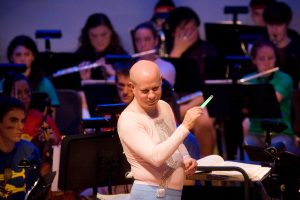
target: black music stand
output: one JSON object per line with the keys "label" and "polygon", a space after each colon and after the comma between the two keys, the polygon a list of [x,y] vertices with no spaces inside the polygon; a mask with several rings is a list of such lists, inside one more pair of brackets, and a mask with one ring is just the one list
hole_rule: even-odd
{"label": "black music stand", "polygon": [[262,163],[262,165],[272,167],[271,173],[262,181],[264,187],[268,195],[272,198],[288,200],[291,199],[300,199],[299,188],[300,190],[300,173],[298,169],[300,165],[300,156],[294,154],[287,151],[281,150],[285,148],[283,147],[279,148],[275,146],[265,147],[267,148],[261,147],[249,146],[245,145],[244,147],[249,156],[252,160],[258,161]]}
{"label": "black music stand", "polygon": [[93,117],[86,119],[82,119],[81,124],[84,131],[85,132],[92,132],[98,134],[110,132],[116,132],[117,130],[117,121],[120,114],[125,108],[128,105],[124,103],[117,103],[115,104],[99,104],[97,105],[95,113],[101,117]]}
{"label": "black music stand", "polygon": [[197,64],[196,60],[192,59],[184,58],[162,58],[165,60],[172,63],[174,66],[176,70],[176,75],[174,89],[176,93],[180,95],[183,94],[192,93],[198,91],[202,88],[204,80],[201,80],[198,64]]}
{"label": "black music stand", "polygon": [[117,102],[119,102],[119,96],[117,90],[117,88],[114,82],[105,81],[101,80],[90,80],[92,81],[86,80],[88,81],[82,81],[82,88],[85,94],[87,100],[87,104],[89,109],[90,115],[93,117],[99,116],[97,113],[96,109],[98,104],[109,104]]}
{"label": "black music stand", "polygon": [[43,176],[40,176],[32,188],[26,195],[26,200],[35,200],[46,199],[48,194],[51,187],[51,185],[55,177],[56,173],[57,172],[50,172]]}
{"label": "black music stand", "polygon": [[62,37],[62,33],[61,30],[36,30],[35,35],[36,38],[41,38],[45,40],[45,47],[46,51],[51,51],[51,47],[50,38],[60,38]]}
{"label": "black music stand", "polygon": [[125,177],[125,174],[130,171],[130,166],[125,157],[119,138],[117,134],[107,134],[75,135],[71,135],[67,136],[63,139],[61,148],[60,167],[58,183],[58,187],[62,190],[79,190],[89,188],[93,188],[93,192],[96,197],[97,187],[108,186],[110,194],[112,194],[111,187],[115,185],[132,184],[132,180]]}
{"label": "black music stand", "polygon": [[[216,171],[235,171],[240,172],[244,179],[243,181],[244,189],[243,200],[248,200],[250,196],[250,185],[251,181],[246,171],[243,169],[239,167],[233,166],[197,166],[197,170],[202,172],[191,175],[187,176],[188,179],[197,180],[223,180],[217,176],[214,177],[213,175],[210,176],[209,172]],[[184,191],[186,190],[191,190],[186,187],[183,190],[183,198],[181,199],[190,199],[196,195],[194,194],[190,194],[194,191],[190,191],[190,193]],[[221,195],[218,191],[218,193],[214,193],[213,197],[209,196],[213,199],[219,199],[225,195],[222,192]],[[234,193],[234,199],[239,199],[240,195],[236,193],[236,190]],[[201,186],[201,189],[205,188],[205,186],[203,187]],[[204,194],[205,191],[200,192]],[[196,188],[196,190],[200,189],[200,188]],[[232,196],[229,198],[232,199]],[[226,179],[222,179],[224,180],[226,180]],[[207,196],[209,195],[204,195]]]}
{"label": "black music stand", "polygon": [[[224,127],[224,135],[228,158],[226,159],[234,160],[237,152],[237,147],[240,147],[241,157],[243,161],[243,148],[242,150],[243,138],[242,121],[244,117],[267,118],[281,118],[281,111],[275,95],[275,91],[272,85],[268,84],[251,84],[247,85],[233,84],[206,84],[204,88],[204,96],[214,95],[213,101],[207,105],[208,111],[210,116],[216,118],[219,123],[223,123]],[[218,147],[221,155],[223,154],[222,147],[222,134],[218,131]]]}
{"label": "black music stand", "polygon": [[91,60],[91,56],[87,54],[80,53],[62,52],[42,52],[38,54],[37,61],[38,65],[43,67],[47,76],[50,78],[56,89],[72,89],[77,90],[81,89],[81,81],[79,73],[75,73],[69,74],[63,76],[55,77],[53,79],[52,75],[59,70],[60,70],[76,66],[82,62],[83,61],[87,60]]}
{"label": "black music stand", "polygon": [[300,174],[299,170],[300,162],[300,157],[297,155],[284,151],[280,156],[280,157],[279,161],[278,161],[273,174],[263,181],[263,184],[266,189],[268,194],[272,197],[278,198],[286,200],[293,199],[300,199],[300,195],[299,191],[300,187]]}
{"label": "black music stand", "polygon": [[253,66],[251,58],[248,56],[206,56],[204,60],[205,60],[205,66],[206,64],[205,73],[205,78],[208,79],[231,79],[236,80],[242,78],[246,75],[256,71],[255,67]]}
{"label": "black music stand", "polygon": [[248,55],[248,46],[253,44],[257,40],[264,38],[268,38],[267,36],[267,32],[265,27],[252,26],[248,25],[231,24],[211,23],[205,23],[204,26],[205,26],[206,40],[216,47],[218,49],[221,56],[234,55],[244,56]]}
{"label": "black music stand", "polygon": [[111,114],[111,115],[115,115],[119,114],[126,108],[127,104],[123,103],[117,103],[113,104],[98,104],[96,108],[96,112],[100,115]]}
{"label": "black music stand", "polygon": [[4,63],[0,63],[0,79],[5,77],[9,72],[22,73],[26,71],[26,65],[24,64],[20,64]]}
{"label": "black music stand", "polygon": [[115,126],[113,127],[116,127],[118,118],[122,111],[126,108],[127,104],[123,103],[114,103],[112,104],[98,104],[96,108],[96,110],[97,114],[101,116],[110,115],[112,123],[114,123]]}

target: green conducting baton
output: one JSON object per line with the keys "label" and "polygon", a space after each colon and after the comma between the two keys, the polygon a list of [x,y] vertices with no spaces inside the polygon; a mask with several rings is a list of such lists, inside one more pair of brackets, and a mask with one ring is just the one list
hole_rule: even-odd
{"label": "green conducting baton", "polygon": [[209,98],[206,99],[200,106],[201,108],[205,108],[208,103],[210,102],[213,97],[213,95],[210,95]]}

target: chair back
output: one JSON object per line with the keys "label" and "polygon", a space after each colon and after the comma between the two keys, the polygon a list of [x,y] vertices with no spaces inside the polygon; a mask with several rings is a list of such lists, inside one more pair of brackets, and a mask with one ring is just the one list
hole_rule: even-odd
{"label": "chair back", "polygon": [[70,89],[58,89],[57,92],[58,97],[60,102],[60,106],[56,109],[55,119],[57,126],[60,131],[62,135],[69,135],[80,134],[81,132],[81,127],[82,109],[81,98],[77,91]]}

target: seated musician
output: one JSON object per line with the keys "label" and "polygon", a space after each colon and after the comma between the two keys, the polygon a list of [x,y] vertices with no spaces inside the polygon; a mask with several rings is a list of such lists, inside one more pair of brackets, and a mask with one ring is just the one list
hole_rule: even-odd
{"label": "seated musician", "polygon": [[27,79],[24,75],[20,74],[12,74],[7,75],[3,84],[3,94],[6,96],[11,96],[21,100],[25,104],[26,112],[25,111],[26,117],[22,137],[24,139],[33,142],[40,150],[43,164],[44,163],[48,165],[42,165],[41,170],[41,175],[44,175],[51,170],[51,161],[52,159],[50,146],[53,145],[59,144],[61,140],[61,135],[54,121],[51,117],[50,113],[47,113],[47,107],[45,113],[41,113],[39,110],[30,108],[31,98],[31,89]]}
{"label": "seated musician", "polygon": [[87,55],[87,61],[83,61],[78,67],[83,67],[93,62],[97,62],[101,67],[94,69],[87,69],[80,72],[81,80],[94,79],[114,79],[115,71],[112,65],[106,63],[104,56],[108,54],[127,54],[122,46],[121,41],[110,20],[105,14],[101,13],[95,13],[90,15],[81,31],[81,36],[80,34],[79,41],[80,45],[76,52],[77,53],[83,54]]}
{"label": "seated musician", "polygon": [[[152,49],[156,49],[157,48],[159,44],[159,40],[156,29],[155,28],[152,22],[145,22],[136,26],[132,32],[134,45],[138,53],[148,51]],[[175,83],[176,71],[176,70],[172,63],[171,63],[160,58],[157,54],[158,53],[155,53],[147,55],[141,57],[140,59],[148,60],[151,61],[155,62],[158,66],[162,74],[163,78],[170,82],[173,87]]]}
{"label": "seated musician", "polygon": [[[0,97],[0,199],[5,199],[9,200],[18,199],[25,199],[25,194],[31,187],[36,179],[38,174],[36,170],[34,170],[33,166],[37,166],[37,170],[40,162],[38,149],[30,142],[21,139],[21,137],[23,130],[25,118],[25,106],[20,100],[10,97]],[[29,165],[32,165],[32,167],[28,167],[24,168],[20,167],[19,166],[24,158],[29,161]]]}
{"label": "seated musician", "polygon": [[[23,74],[27,77],[33,92],[42,92],[47,93],[51,101],[52,111],[52,117],[54,117],[56,109],[60,104],[57,94],[57,92],[51,80],[45,76],[45,69],[40,64],[37,58],[38,58],[39,52],[36,44],[32,38],[28,36],[24,35],[18,35],[11,40],[7,48],[7,58],[11,64],[26,64],[26,69]],[[0,91],[1,89],[1,82],[0,84]]]}
{"label": "seated musician", "polygon": [[[291,77],[287,74],[279,70],[269,74],[265,75],[265,76],[249,80],[250,83],[258,84],[262,83],[266,84],[267,83],[271,84],[275,89],[277,101],[279,102],[282,115],[282,119],[279,119],[288,127],[282,133],[274,134],[271,141],[272,145],[280,142],[284,143],[287,151],[293,152],[297,152],[295,145],[294,138],[294,134],[292,130],[291,121],[291,104],[293,87],[293,83]],[[251,54],[252,59],[254,64],[257,68],[258,73],[264,72],[271,69],[277,67],[279,63],[278,58],[277,47],[270,41],[266,41],[262,40],[255,43],[252,49]],[[261,119],[254,118],[244,120],[243,124],[244,130],[244,141],[246,145],[259,146],[263,146],[265,143],[265,137],[262,130],[261,125]]]}

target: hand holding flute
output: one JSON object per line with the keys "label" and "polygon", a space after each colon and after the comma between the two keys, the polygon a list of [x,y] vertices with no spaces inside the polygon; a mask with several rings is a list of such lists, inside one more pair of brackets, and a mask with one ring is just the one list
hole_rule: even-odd
{"label": "hand holding flute", "polygon": [[[112,66],[111,64],[107,64],[104,57],[102,57],[94,63],[96,67],[97,64],[97,67],[100,66],[102,67],[102,69],[104,77],[108,77],[106,79],[110,77],[115,76],[115,71]],[[91,68],[87,68],[86,66],[90,66],[91,64],[90,62],[84,61],[78,66],[80,74],[81,80],[87,80],[91,79]],[[85,68],[87,69],[82,69],[81,71],[81,68]]]}

